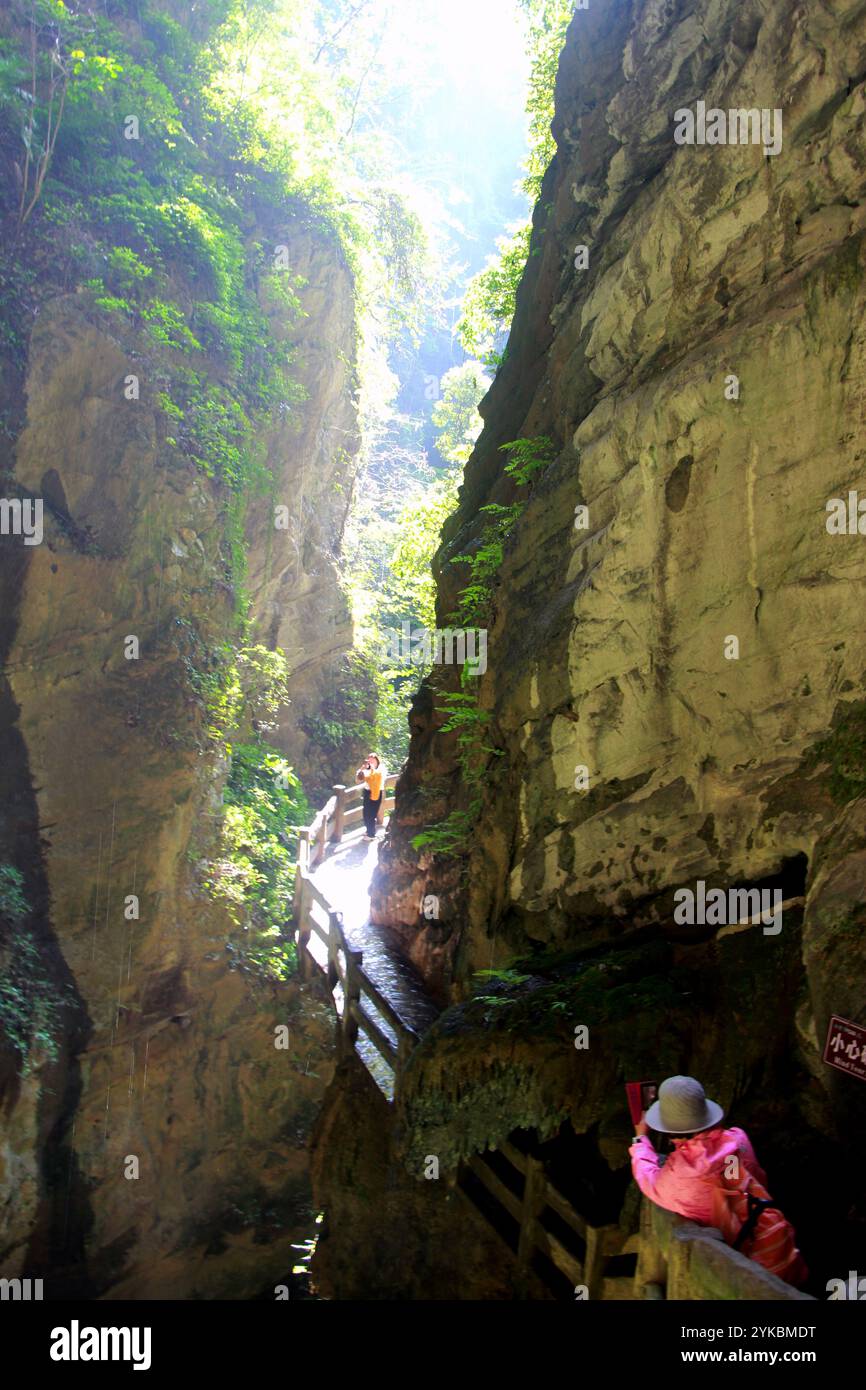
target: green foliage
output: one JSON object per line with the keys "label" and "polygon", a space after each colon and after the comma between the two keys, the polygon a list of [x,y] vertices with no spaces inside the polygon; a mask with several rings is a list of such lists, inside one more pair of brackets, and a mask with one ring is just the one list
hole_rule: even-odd
{"label": "green foliage", "polygon": [[315,714],[302,717],[298,725],[316,745],[331,754],[343,750],[347,758],[355,755],[360,745],[364,745],[364,751],[376,747],[388,762],[388,752],[376,738],[375,719],[379,673],[373,650],[365,651],[361,648],[350,652],[346,657],[330,692],[323,697]]}
{"label": "green foliage", "polygon": [[[481,511],[493,519],[483,530],[478,545],[472,552],[452,557],[451,564],[468,564],[471,578],[458,595],[458,619],[466,627],[482,625],[489,607],[493,581],[501,568],[505,545],[525,507],[523,501],[507,505],[491,503],[481,507]],[[538,472],[550,463],[555,453],[553,442],[546,435],[533,438],[520,439],[501,446],[502,450],[513,456],[504,471],[520,486],[526,486]]]}
{"label": "green foliage", "polygon": [[26,917],[30,910],[23,891],[23,876],[15,867],[7,863],[0,863],[0,917],[13,924]]}
{"label": "green foliage", "polygon": [[527,176],[523,186],[533,203],[540,195],[542,179],[555,152],[555,145],[551,131],[554,114],[555,83],[558,65],[568,26],[574,15],[574,0],[519,0],[528,20],[528,45],[532,60],[526,113],[530,116],[530,152],[526,164]]}
{"label": "green foliage", "polygon": [[177,305],[158,299],[154,299],[142,308],[141,317],[148,326],[150,339],[157,346],[163,346],[171,348],[201,350],[201,345],[188,328],[183,313]]}
{"label": "green foliage", "polygon": [[127,295],[140,293],[153,272],[151,267],[145,264],[130,247],[111,247],[108,252],[108,266],[111,277]]}
{"label": "green foliage", "polygon": [[[457,331],[464,350],[480,358],[489,367],[497,367],[503,358],[502,348],[513,320],[517,292],[529,255],[532,224],[527,220],[498,241],[498,254],[473,278],[467,290]],[[519,0],[528,21],[528,49],[531,59],[527,112],[529,116],[530,145],[523,186],[531,205],[539,200],[543,177],[555,152],[555,145],[551,131],[557,68],[567,29],[574,12],[573,0]]]}
{"label": "green foliage", "polygon": [[[481,742],[490,721],[490,712],[479,708],[475,693],[468,694],[464,689],[458,692],[447,692],[442,695],[443,705],[439,707],[447,711],[448,717],[442,727],[442,733],[457,731],[457,743],[462,762],[470,761],[468,766],[463,766],[464,776],[472,779],[474,770],[469,758],[478,752],[497,753],[495,749],[489,747]],[[469,675],[467,662],[461,674],[464,685],[471,680],[478,679]]]}
{"label": "green foliage", "polygon": [[186,683],[197,699],[202,713],[207,741],[228,748],[228,736],[238,731],[267,731],[274,727],[273,717],[288,701],[288,667],[285,654],[281,649],[271,650],[260,644],[251,646],[235,643],[227,638],[210,646],[193,623],[177,617],[173,623],[174,645],[184,668]]}
{"label": "green foliage", "polygon": [[500,446],[501,451],[508,453],[511,457],[503,470],[520,486],[530,483],[536,473],[544,469],[554,459],[556,451],[552,440],[547,436],[539,436],[532,438],[522,438]]}
{"label": "green foliage", "polygon": [[485,511],[494,509],[495,521],[484,528],[478,547],[471,553],[459,555],[452,559],[452,564],[468,564],[472,578],[459,592],[457,615],[460,622],[466,627],[484,624],[492,592],[492,581],[500,570],[504,555],[504,543],[512,528],[519,512],[513,507],[499,507],[495,504],[489,504]]}
{"label": "green foliage", "polygon": [[470,841],[476,825],[481,806],[481,797],[476,795],[465,809],[455,809],[442,821],[429,827],[414,837],[411,842],[413,848],[418,851],[426,849],[445,858],[468,853],[471,846]]}
{"label": "green foliage", "polygon": [[359,640],[377,696],[377,716],[370,744],[382,750],[390,767],[400,766],[408,750],[407,706],[426,670],[408,658],[378,657],[387,631],[400,632],[405,621],[413,631],[436,629],[436,589],[431,563],[440,543],[442,526],[455,507],[462,470],[483,423],[476,409],[490,382],[477,362],[468,362],[447,372],[441,380],[442,393],[432,412],[437,452],[451,465],[445,471],[423,466],[416,475],[406,463],[407,448],[401,439],[393,454],[393,471],[404,483],[396,494],[384,486],[375,490],[375,504],[365,516],[351,596]]}
{"label": "green foliage", "polygon": [[[509,992],[517,988],[532,977],[509,967],[482,969],[473,973],[473,985],[472,1004],[483,1003],[488,1009],[507,1006],[514,1002],[514,996]],[[502,986],[502,992],[495,994],[485,992],[484,985],[489,984]],[[485,1014],[484,1019],[485,1023],[489,1023],[491,1019],[489,1014]],[[551,1007],[555,1009],[560,1005],[555,1004]]]}
{"label": "green foliage", "polygon": [[208,863],[202,885],[216,901],[222,902],[243,934],[228,945],[236,967],[251,976],[277,980],[286,979],[296,966],[296,948],[283,934],[289,915],[296,868],[297,844],[296,826],[308,823],[312,814],[297,776],[279,754],[259,739],[232,746],[229,776],[224,791],[219,843],[216,857]]}
{"label": "green foliage", "polygon": [[478,361],[468,361],[450,370],[441,378],[441,396],[432,410],[432,421],[436,429],[436,448],[451,465],[464,465],[468,459],[483,423],[476,407],[489,388],[491,382]]}
{"label": "green foliage", "polygon": [[529,974],[523,973],[511,967],[499,967],[479,970],[474,972],[473,979],[488,980],[492,982],[500,983],[508,987],[516,986],[531,978]]}
{"label": "green foliage", "polygon": [[[388,631],[401,633],[404,621],[414,630],[435,628],[435,584],[432,573],[432,558],[438,548],[442,525],[456,504],[460,466],[437,470],[426,462],[405,419],[397,417],[388,442],[380,441],[376,466],[367,473],[362,499],[351,516],[346,545],[347,590],[355,624],[356,646],[376,694],[377,712],[370,745],[382,751],[390,768],[400,767],[408,750],[407,706],[424,673],[423,666],[382,651],[389,646]],[[464,422],[475,409],[477,399],[463,409]]]}
{"label": "green foliage", "polygon": [[206,382],[197,380],[177,392],[183,396],[179,426],[176,432],[177,446],[186,456],[194,458],[209,477],[219,477],[238,492],[249,479],[254,432],[254,426],[240,403],[224,388],[216,385],[209,389]]}
{"label": "green foliage", "polygon": [[831,732],[811,749],[806,759],[806,767],[811,768],[822,762],[830,763],[829,786],[832,797],[838,803],[844,804],[866,793],[866,700],[853,704],[842,713]]}
{"label": "green foliage", "polygon": [[510,234],[497,240],[498,253],[488,259],[487,265],[472,278],[466,291],[456,332],[464,350],[481,359],[486,367],[496,368],[502,359],[502,353],[496,350],[506,337],[514,315],[517,290],[525,268],[529,251],[531,226],[528,222],[511,230]]}
{"label": "green foliage", "polygon": [[0,264],[0,350],[12,361],[21,364],[24,358],[28,331],[27,306],[31,301],[38,275],[34,267],[25,264],[19,259],[8,258],[4,264]]}
{"label": "green foliage", "polygon": [[19,1055],[22,1076],[29,1075],[38,1054],[45,1060],[54,1060],[58,1054],[58,1040],[62,1025],[63,994],[49,978],[37,943],[27,923],[30,909],[23,892],[24,876],[13,866],[3,862],[0,866],[0,1032]]}
{"label": "green foliage", "polygon": [[458,758],[462,786],[468,798],[467,806],[453,809],[445,819],[429,826],[412,839],[412,846],[417,850],[426,849],[443,856],[469,855],[472,837],[482,806],[481,786],[491,757],[500,757],[502,752],[485,742],[491,714],[479,708],[475,692],[468,693],[466,688],[476,680],[467,661],[461,671],[461,690],[457,692],[444,692],[439,709],[448,715],[442,727],[443,732],[457,731]]}
{"label": "green foliage", "polygon": [[39,202],[54,156],[67,107],[88,102],[118,80],[123,70],[115,54],[96,51],[103,46],[103,26],[86,14],[80,15],[60,0],[13,0],[11,11],[14,22],[27,32],[27,44],[20,47],[5,43],[0,64],[0,105],[7,120],[17,126],[19,141],[17,229],[19,233]]}
{"label": "green foliage", "polygon": [[[249,229],[275,208],[304,210],[284,171],[274,187],[275,165],[266,136],[259,140],[261,158],[244,166],[239,131],[246,146],[260,119],[252,105],[237,109],[230,124],[221,123],[213,86],[225,33],[243,7],[235,0],[207,6],[195,20],[196,41],[174,21],[137,4],[132,25],[117,10],[111,18],[53,0],[13,1],[11,34],[0,51],[0,143],[10,144],[24,182],[18,223],[29,223],[16,258],[39,265],[43,273],[30,286],[33,298],[51,294],[54,281],[91,292],[93,309],[114,319],[121,331],[140,331],[146,349],[157,356],[149,375],[156,378],[172,356],[170,398],[182,413],[168,439],[208,475],[240,493],[262,485],[261,414],[291,412],[304,395],[291,373],[292,347],[286,331],[300,316],[296,276],[272,265],[273,248],[250,240]],[[0,340],[34,312],[0,284]],[[138,122],[138,139],[124,139],[130,111]],[[259,6],[259,20],[274,24],[272,6]]]}
{"label": "green foliage", "polygon": [[[426,848],[443,855],[465,853],[470,845],[471,831],[483,805],[479,786],[492,759],[502,756],[501,751],[490,744],[488,734],[490,713],[478,705],[476,678],[467,662],[461,673],[461,690],[443,693],[438,709],[447,716],[442,726],[442,733],[456,732],[461,781],[469,796],[467,808],[453,810],[443,821],[428,827],[411,841],[415,849]],[[488,615],[493,583],[502,565],[505,545],[525,507],[523,501],[506,505],[491,502],[480,509],[491,519],[483,529],[478,545],[472,552],[452,557],[451,563],[469,565],[470,580],[459,592],[457,618],[464,628],[483,627]],[[553,441],[547,436],[517,439],[500,447],[510,458],[504,470],[520,488],[529,485],[534,477],[551,462],[556,453]]]}
{"label": "green foliage", "polygon": [[[240,158],[265,170],[273,179],[276,208],[280,206],[280,193],[289,190],[326,220],[343,242],[351,265],[361,282],[361,298],[376,332],[392,337],[403,330],[412,331],[430,274],[429,251],[423,221],[413,204],[406,180],[397,180],[383,142],[370,135],[371,111],[379,112],[371,74],[386,35],[390,14],[357,0],[284,0],[279,4],[239,2],[230,4],[213,48],[214,62],[202,92],[215,125],[236,148]],[[345,35],[346,43],[332,41],[335,33]],[[366,122],[360,118],[366,103]]]}
{"label": "green foliage", "polygon": [[405,505],[398,518],[389,558],[388,593],[391,608],[396,612],[404,612],[421,627],[432,630],[435,626],[435,584],[432,572],[432,559],[439,545],[442,526],[456,506],[459,475],[456,469],[437,477],[430,487],[418,490]]}
{"label": "green foliage", "polygon": [[[527,991],[520,987],[526,979],[518,972],[510,984],[506,978],[502,994],[476,994],[461,1007],[465,1027],[494,1025],[498,1030],[523,1036],[564,1036],[570,1033],[574,1018],[593,1028],[621,1024],[631,1029],[637,1023],[641,1031],[654,1026],[653,1021],[673,1011],[696,1009],[695,974],[673,966],[657,948],[618,951],[602,959],[582,960],[542,986]],[[533,975],[543,974],[540,965]]]}

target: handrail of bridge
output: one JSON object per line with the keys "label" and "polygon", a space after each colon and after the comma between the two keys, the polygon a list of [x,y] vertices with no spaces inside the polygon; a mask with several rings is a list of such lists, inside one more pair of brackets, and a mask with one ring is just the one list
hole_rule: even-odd
{"label": "handrail of bridge", "polygon": [[[324,858],[329,844],[334,845],[341,843],[345,833],[363,821],[363,784],[357,784],[349,787],[338,783],[332,788],[333,794],[323,808],[318,812],[309,826],[298,828],[299,842],[298,866],[309,871],[315,869]],[[378,814],[378,821],[382,824],[385,814],[393,810],[395,802],[395,786],[398,779],[396,774],[389,774],[385,780],[384,792]]]}
{"label": "handrail of bridge", "polygon": [[[814,1301],[811,1296],[798,1290],[724,1242],[721,1231],[684,1220],[643,1197],[641,1204],[639,1233],[628,1234],[617,1222],[594,1226],[551,1181],[540,1159],[520,1151],[511,1141],[501,1141],[496,1150],[514,1171],[505,1179],[492,1167],[489,1154],[472,1155],[459,1169],[456,1187],[482,1215],[486,1214],[464,1179],[468,1169],[484,1185],[486,1198],[508,1214],[517,1229],[515,1279],[517,1295],[526,1291],[526,1281],[536,1252],[540,1252],[576,1291],[582,1287],[584,1299],[597,1299]],[[637,1255],[634,1274],[622,1273],[620,1256]]]}
{"label": "handrail of bridge", "polygon": [[644,1198],[642,1202],[637,1269],[634,1278],[634,1297],[660,1300],[734,1300],[815,1301],[812,1296],[798,1290],[727,1244],[717,1229],[692,1223]]}
{"label": "handrail of bridge", "polygon": [[[575,1289],[585,1287],[584,1297],[594,1300],[610,1296],[615,1288],[631,1285],[631,1279],[616,1276],[608,1266],[610,1258],[636,1251],[636,1239],[615,1223],[596,1226],[581,1214],[551,1181],[540,1159],[522,1152],[509,1141],[500,1141],[495,1150],[518,1175],[505,1182],[494,1169],[487,1155],[472,1155],[458,1174],[457,1188],[484,1215],[483,1209],[464,1182],[467,1168],[484,1187],[487,1200],[491,1199],[508,1214],[517,1228],[515,1283],[517,1294],[524,1293],[535,1253],[541,1253]],[[562,1237],[562,1223],[568,1228],[570,1249]]]}
{"label": "handrail of bridge", "polygon": [[[340,844],[346,830],[362,819],[362,786],[348,788],[339,784],[333,788],[334,794],[308,827],[300,829],[293,909],[293,922],[297,935],[299,973],[302,979],[308,979],[314,969],[325,972],[331,990],[340,984],[343,996],[343,1009],[340,1019],[339,1036],[341,1051],[348,1053],[354,1050],[359,1031],[363,1032],[394,1072],[394,1092],[396,1097],[401,1072],[406,1059],[419,1040],[416,1031],[405,1022],[363,969],[363,951],[348,944],[342,924],[342,916],[313,880],[313,872],[324,856],[328,845]],[[396,775],[387,777],[380,815],[393,807]],[[374,1009],[387,1023],[397,1038],[397,1047],[364,1007],[364,1000],[371,1002]],[[319,964],[310,948],[310,940],[314,934],[327,948],[327,966]],[[315,917],[316,906],[327,920],[327,928]]]}

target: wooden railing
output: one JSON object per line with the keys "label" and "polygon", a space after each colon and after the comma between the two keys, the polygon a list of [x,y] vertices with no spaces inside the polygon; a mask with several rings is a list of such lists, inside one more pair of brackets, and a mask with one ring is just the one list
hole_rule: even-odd
{"label": "wooden railing", "polygon": [[[361,1030],[394,1073],[394,1094],[395,1098],[404,1062],[419,1040],[416,1032],[400,1018],[397,1012],[363,969],[363,951],[352,947],[346,939],[340,911],[335,909],[313,879],[313,871],[324,857],[328,845],[339,844],[348,830],[362,820],[362,787],[336,786],[332,797],[310,825],[300,831],[293,914],[301,978],[309,978],[313,970],[322,970],[332,991],[339,984],[342,995],[342,1011],[339,1017],[339,1037],[342,1051],[352,1052]],[[395,776],[387,777],[379,817],[393,807]],[[396,1045],[364,1005],[369,1003],[397,1038]],[[325,961],[319,961],[310,946],[313,935],[326,947]]]}
{"label": "wooden railing", "polygon": [[[641,1200],[640,1232],[630,1234],[617,1224],[592,1225],[554,1185],[539,1159],[523,1153],[509,1142],[501,1142],[496,1151],[512,1170],[507,1181],[493,1169],[489,1155],[474,1155],[462,1165],[457,1178],[458,1189],[500,1235],[516,1257],[515,1293],[526,1295],[530,1269],[556,1298],[602,1299],[815,1301],[726,1244],[719,1230],[689,1222],[646,1199]],[[488,1208],[490,1200],[511,1219],[512,1238],[505,1235],[502,1220],[484,1209],[484,1204],[465,1182],[468,1171],[482,1184]],[[536,1259],[537,1252],[545,1257],[548,1271],[557,1271],[568,1283],[553,1281]],[[637,1258],[633,1274],[621,1270],[628,1255]],[[559,1218],[559,1230],[553,1230],[553,1217]],[[569,1235],[563,1240],[563,1225]]]}
{"label": "wooden railing", "polygon": [[681,1300],[815,1300],[791,1286],[725,1243],[719,1230],[689,1222],[643,1198],[634,1298]]}
{"label": "wooden railing", "polygon": [[[394,1073],[394,1099],[399,1087],[399,1079],[406,1059],[419,1040],[414,1030],[402,1020],[388,1000],[363,969],[363,951],[348,944],[343,928],[341,913],[333,909],[324,895],[307,874],[298,871],[301,890],[299,895],[298,940],[299,970],[301,978],[309,978],[313,970],[322,970],[332,991],[339,983],[342,994],[342,1011],[339,1017],[339,1037],[342,1051],[351,1053],[361,1030]],[[309,945],[314,934],[326,947],[326,962],[319,962]],[[396,1045],[364,1006],[367,1001],[394,1032]],[[316,919],[316,906],[327,921],[327,928]]]}
{"label": "wooden railing", "polygon": [[[525,1292],[536,1251],[567,1280],[571,1299],[579,1289],[580,1296],[591,1299],[631,1296],[632,1279],[610,1273],[607,1262],[613,1257],[637,1252],[637,1236],[630,1236],[615,1223],[593,1226],[553,1184],[539,1158],[523,1153],[510,1141],[502,1141],[495,1150],[513,1170],[508,1182],[495,1171],[487,1155],[470,1156],[458,1176],[458,1190],[491,1221],[464,1181],[468,1169],[483,1186],[487,1194],[511,1219],[517,1228],[517,1248],[503,1236],[516,1258],[515,1288],[518,1293]],[[554,1228],[556,1216],[569,1232],[568,1245]],[[497,1222],[490,1223],[503,1234]],[[546,1280],[535,1271],[543,1284]]]}
{"label": "wooden railing", "polygon": [[[348,787],[339,783],[333,787],[333,794],[326,804],[316,815],[310,825],[299,829],[299,867],[309,871],[314,869],[322,862],[329,844],[340,844],[346,833],[363,822],[363,785],[359,784]],[[395,788],[397,774],[386,776],[383,796],[378,815],[378,823],[382,823],[386,814],[393,810],[395,802]]]}

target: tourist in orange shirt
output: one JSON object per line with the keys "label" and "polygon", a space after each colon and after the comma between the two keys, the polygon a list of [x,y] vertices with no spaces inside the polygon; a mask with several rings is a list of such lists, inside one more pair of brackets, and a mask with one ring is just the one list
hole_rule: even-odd
{"label": "tourist in orange shirt", "polygon": [[356,774],[356,782],[364,782],[363,803],[363,816],[367,840],[374,840],[376,836],[376,826],[378,814],[381,807],[385,774],[385,769],[378,755],[370,753]]}

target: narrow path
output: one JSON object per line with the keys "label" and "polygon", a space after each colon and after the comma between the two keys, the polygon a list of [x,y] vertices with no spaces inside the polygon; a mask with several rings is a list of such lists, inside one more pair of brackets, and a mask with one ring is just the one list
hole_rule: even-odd
{"label": "narrow path", "polygon": [[[359,834],[348,835],[342,845],[330,850],[313,875],[313,882],[342,916],[344,933],[350,946],[363,951],[363,969],[406,1024],[420,1035],[438,1018],[439,1010],[427,994],[422,979],[414,967],[401,956],[390,941],[386,930],[371,923],[369,916],[369,891],[378,856],[380,839],[370,843]],[[389,1100],[393,1098],[393,1074],[375,1047],[360,1033],[355,1049]],[[390,1025],[367,999],[364,1005],[380,1028],[396,1045],[397,1040]],[[341,987],[334,989],[338,1007],[342,1009]]]}

